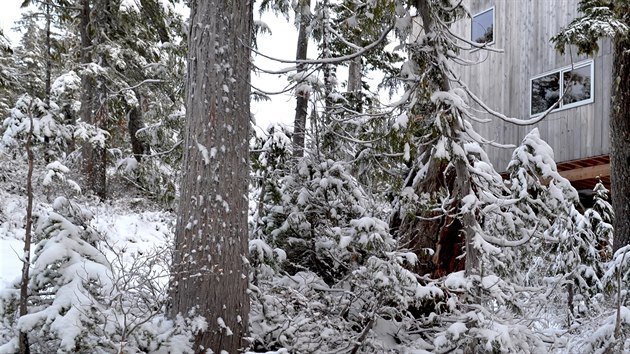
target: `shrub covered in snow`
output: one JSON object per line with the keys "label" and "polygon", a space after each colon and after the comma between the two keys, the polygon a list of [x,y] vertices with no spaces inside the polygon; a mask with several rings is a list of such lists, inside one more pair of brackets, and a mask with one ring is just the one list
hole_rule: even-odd
{"label": "shrub covered in snow", "polygon": [[1,330],[3,343],[0,352],[10,352],[17,346],[17,331],[23,331],[29,334],[32,350],[36,352],[89,353],[150,352],[154,353],[185,352],[189,350],[190,327],[183,319],[173,322],[165,317],[166,285],[169,256],[165,249],[147,250],[123,261],[124,250],[111,245],[91,225],[92,215],[82,206],[63,197],[59,197],[53,202],[51,211],[39,217],[35,231],[37,238],[41,240],[37,246],[28,287],[28,314],[17,318],[18,284],[3,291],[0,296],[0,316],[5,327]]}

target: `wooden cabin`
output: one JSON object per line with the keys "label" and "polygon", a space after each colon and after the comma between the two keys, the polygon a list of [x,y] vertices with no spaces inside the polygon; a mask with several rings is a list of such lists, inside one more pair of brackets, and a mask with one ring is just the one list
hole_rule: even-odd
{"label": "wooden cabin", "polygon": [[[474,50],[464,54],[467,59],[481,61],[478,65],[467,66],[459,68],[463,80],[489,107],[508,116],[525,120],[539,116],[562,96],[561,105],[538,124],[526,126],[518,126],[504,122],[480,112],[479,117],[492,118],[492,123],[478,124],[474,126],[481,135],[498,143],[519,145],[524,136],[534,127],[538,127],[542,138],[553,148],[558,169],[576,188],[587,194],[593,188],[598,175],[609,187],[609,119],[612,65],[612,49],[610,40],[600,41],[600,49],[595,57],[578,56],[574,46],[563,55],[555,50],[549,39],[578,16],[578,0],[463,0],[473,18],[453,23],[452,30],[460,35],[478,42],[489,42],[491,47],[502,49],[504,53],[495,53],[484,50]],[[505,171],[513,150],[487,146],[486,149],[497,171]],[[563,95],[565,87],[572,88]]]}

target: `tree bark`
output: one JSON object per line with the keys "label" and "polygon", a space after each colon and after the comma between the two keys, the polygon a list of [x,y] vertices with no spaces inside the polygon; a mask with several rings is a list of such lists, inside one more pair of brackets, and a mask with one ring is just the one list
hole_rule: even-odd
{"label": "tree bark", "polygon": [[51,10],[52,5],[51,0],[47,0],[45,4],[46,10],[46,38],[45,42],[46,48],[46,56],[45,79],[45,94],[44,101],[47,105],[50,103],[51,85],[52,60],[51,43],[51,23],[52,19]]}
{"label": "tree bark", "polygon": [[362,71],[362,59],[360,56],[351,60],[349,64],[349,71],[347,92],[352,93],[359,95],[361,93],[362,85],[361,87]]}
{"label": "tree bark", "polygon": [[611,109],[610,125],[611,149],[610,157],[611,161],[611,188],[612,204],[615,215],[613,224],[614,228],[613,253],[626,245],[630,244],[630,50],[630,33],[623,36],[617,36],[614,40],[614,57],[613,61]]}
{"label": "tree bark", "polygon": [[[92,44],[92,40],[89,27],[90,23],[90,0],[82,0],[80,18],[80,37],[81,43],[80,58],[81,64],[86,65],[91,62],[91,53],[90,49]],[[87,123],[92,121],[92,113],[93,79],[87,75],[81,76],[81,99],[80,116],[83,121]],[[85,142],[82,151],[83,166],[82,166],[84,174],[87,179],[86,184],[89,185],[90,181],[91,172],[93,168],[91,156],[91,145]]]}
{"label": "tree bark", "polygon": [[[308,93],[297,92],[296,108],[296,112],[294,120],[294,130],[292,138],[293,152],[294,157],[300,157],[304,156],[305,140],[305,134],[306,120],[308,112],[308,101],[309,97]],[[303,60],[307,58],[308,40],[308,33],[310,6],[310,0],[299,0],[299,14],[300,18],[296,56],[296,60]],[[299,64],[297,71],[298,76],[302,76],[305,72],[305,65]]]}
{"label": "tree bark", "polygon": [[128,115],[128,130],[133,153],[135,158],[137,162],[141,162],[143,155],[145,155],[148,149],[145,143],[136,135],[139,130],[145,127],[145,124],[143,118],[142,103],[142,99],[139,93],[137,91],[136,94],[140,101],[138,105],[134,107],[130,107]]}
{"label": "tree bark", "polygon": [[253,19],[252,13],[253,1],[217,0],[192,0],[190,17],[185,148],[180,204],[176,229],[170,293],[172,318],[179,314],[187,316],[193,311],[207,319],[208,328],[195,334],[194,349],[197,353],[210,349],[215,353],[221,352],[236,353],[245,346],[243,339],[248,329],[249,298],[246,292],[248,287],[248,270],[245,262],[248,252],[247,216],[248,212],[248,133],[250,114],[249,104],[250,44]]}
{"label": "tree bark", "polygon": [[[50,103],[51,85],[52,57],[51,48],[51,0],[47,0],[45,4],[46,31],[45,44],[46,55],[45,62],[45,83],[44,102],[48,107]],[[50,162],[50,155],[47,149],[45,152],[45,159],[46,163]],[[47,146],[49,143],[50,138],[46,135],[44,138],[44,144]]]}
{"label": "tree bark", "polygon": [[[32,179],[34,167],[34,154],[31,146],[34,126],[33,121],[33,112],[30,106],[28,111],[30,122],[29,134],[27,140],[25,148],[27,152],[28,162],[27,183],[27,207],[25,231],[22,266],[20,289],[19,316],[21,317],[27,315],[28,311],[28,290],[30,266],[30,258],[32,230],[33,196]],[[30,354],[30,349],[28,335],[26,332],[20,331],[19,336],[19,354]]]}
{"label": "tree bark", "polygon": [[362,57],[360,56],[351,60],[349,63],[348,81],[347,92],[349,95],[349,100],[352,104],[352,108],[358,112],[363,112],[362,95],[362,71],[363,67],[362,62]]}
{"label": "tree bark", "polygon": [[[92,145],[90,142],[84,142],[82,146],[82,167],[84,176],[86,180],[84,184],[102,199],[106,199],[106,153],[105,148]],[[107,119],[105,105],[103,101],[95,113],[95,79],[88,74],[82,76],[81,109],[81,119],[86,123],[91,124],[98,128],[104,128],[104,123]],[[82,5],[80,19],[81,55],[81,63],[86,65],[92,62],[92,57],[91,52],[93,44],[91,29],[92,24],[90,0],[83,0]]]}

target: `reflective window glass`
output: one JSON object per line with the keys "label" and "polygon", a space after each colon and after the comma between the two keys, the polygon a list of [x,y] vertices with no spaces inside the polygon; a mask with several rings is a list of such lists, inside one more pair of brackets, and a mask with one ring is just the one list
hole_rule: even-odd
{"label": "reflective window glass", "polygon": [[488,10],[477,15],[473,16],[472,21],[471,36],[471,40],[478,43],[492,43],[494,40],[493,27],[494,29],[494,10],[492,8]]}
{"label": "reflective window glass", "polygon": [[573,70],[563,72],[563,85],[565,90],[567,91],[563,98],[563,104],[565,105],[591,99],[591,66],[587,65]]}
{"label": "reflective window glass", "polygon": [[550,108],[554,103],[558,101],[560,88],[560,73],[556,72],[542,77],[536,78],[532,80],[531,95],[531,114],[533,115],[541,113]]}

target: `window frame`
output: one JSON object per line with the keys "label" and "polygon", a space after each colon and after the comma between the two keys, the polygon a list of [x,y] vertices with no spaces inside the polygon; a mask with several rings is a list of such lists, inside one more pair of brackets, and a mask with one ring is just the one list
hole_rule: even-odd
{"label": "window frame", "polygon": [[557,73],[559,74],[559,87],[561,91],[558,95],[563,95],[564,91],[564,74],[571,71],[589,66],[590,66],[590,98],[585,100],[580,101],[567,104],[564,104],[562,98],[560,101],[558,107],[552,110],[551,112],[556,112],[577,107],[584,105],[590,104],[594,102],[594,82],[595,78],[594,67],[594,61],[591,59],[549,71],[535,76],[529,79],[529,84],[528,88],[529,94],[529,113],[530,117],[537,117],[543,114],[546,110],[542,112],[533,114],[532,109],[532,99],[533,101],[532,93],[533,81],[537,79]]}
{"label": "window frame", "polygon": [[[492,6],[471,16],[471,20],[470,31],[471,29],[470,38],[471,42],[476,43],[480,45],[485,45],[487,46],[492,45],[496,43],[496,15],[495,6]],[[493,37],[491,42],[476,42],[473,37],[473,28],[475,21],[475,17],[477,17],[486,13],[490,11],[492,11],[492,19]]]}

